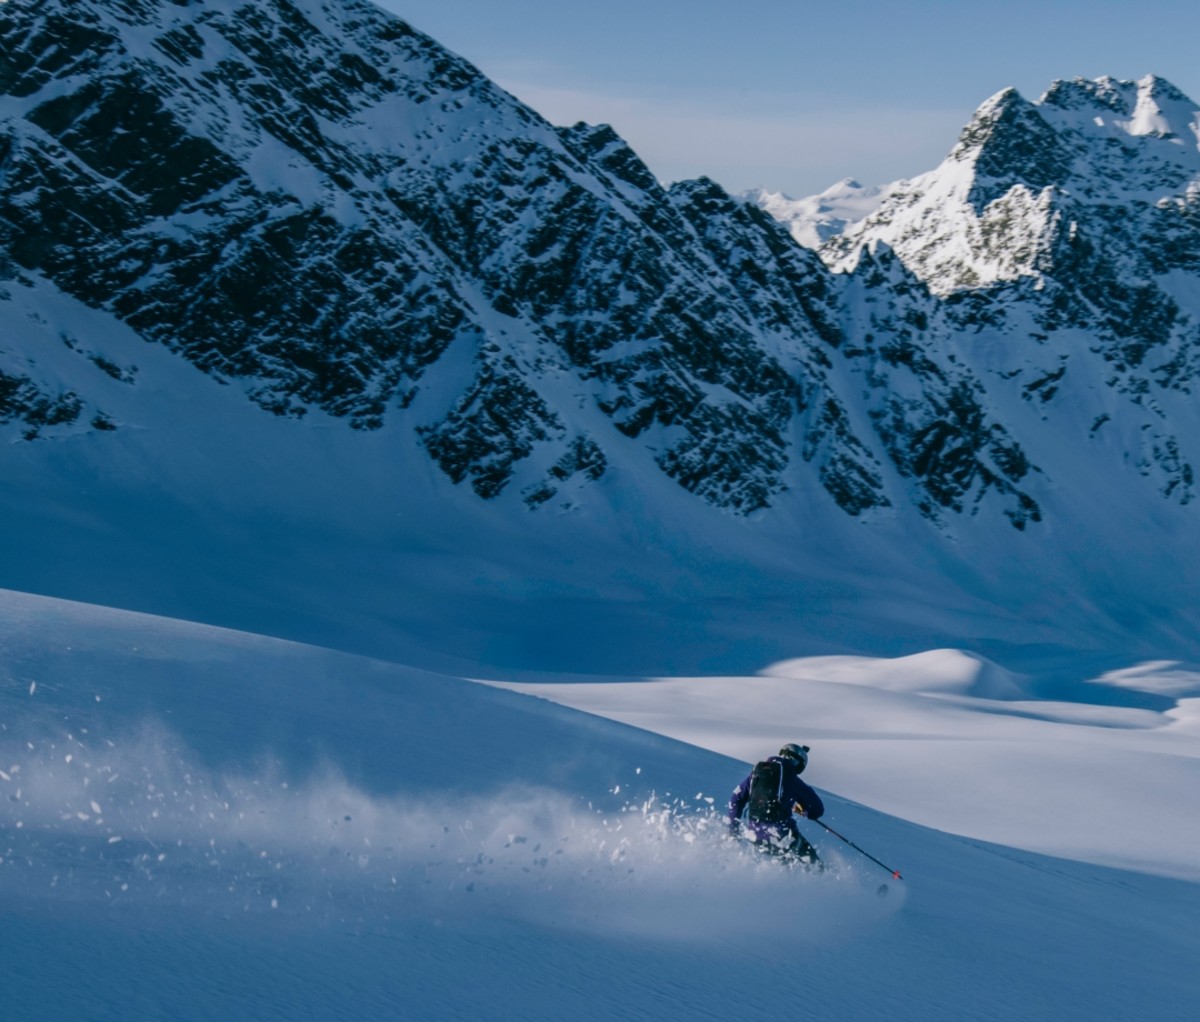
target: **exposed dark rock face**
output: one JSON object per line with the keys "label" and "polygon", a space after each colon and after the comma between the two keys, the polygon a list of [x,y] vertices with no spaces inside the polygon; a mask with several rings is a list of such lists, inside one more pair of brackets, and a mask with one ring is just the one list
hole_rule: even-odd
{"label": "exposed dark rock face", "polygon": [[79,418],[83,409],[83,402],[73,393],[46,394],[33,380],[24,376],[12,375],[0,369],[0,425],[16,421],[21,422],[23,438],[27,440],[35,439],[43,428],[75,423]]}

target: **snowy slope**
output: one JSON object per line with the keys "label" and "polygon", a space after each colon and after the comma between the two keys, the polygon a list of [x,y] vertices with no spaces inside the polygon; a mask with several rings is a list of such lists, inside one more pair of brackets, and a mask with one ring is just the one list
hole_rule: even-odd
{"label": "snowy slope", "polygon": [[648,729],[746,761],[800,733],[821,744],[820,777],[832,789],[856,801],[938,829],[1074,859],[1200,880],[1195,850],[1200,839],[1200,820],[1180,813],[1180,792],[1193,790],[1200,777],[1200,669],[1175,663],[1147,663],[1089,678],[1079,664],[1075,681],[1014,677],[986,660],[960,651],[940,650],[889,660],[849,657],[813,657],[774,665],[755,678],[699,678],[628,682],[511,684],[507,687]]}
{"label": "snowy slope", "polygon": [[[1198,885],[948,836],[854,804],[835,789],[830,738],[813,734],[813,780],[828,798],[828,822],[904,872],[881,899],[874,890],[884,873],[810,826],[836,875],[784,873],[743,857],[719,840],[706,815],[745,770],[744,763],[513,693],[311,647],[8,592],[0,598],[0,912],[6,938],[0,965],[7,1012],[20,1019],[167,1017],[175,1019],[677,1019],[777,1017],[783,1004],[816,1016],[867,1019],[1190,1019],[1196,996]],[[907,666],[824,664],[865,688],[909,689]],[[1168,753],[1127,764],[1129,784],[1142,792],[1171,788],[1176,755]],[[987,745],[992,717],[983,705],[963,703],[957,728],[962,741]],[[944,783],[967,787],[987,777],[991,764],[956,764]],[[945,743],[892,735],[934,768]],[[886,728],[882,704],[866,702],[858,715],[867,732]],[[943,696],[970,674],[943,656]],[[1033,751],[1058,739],[1030,720],[1024,739]],[[894,787],[918,787],[910,765],[898,764]],[[691,726],[686,709],[677,722],[660,715],[661,730]],[[653,685],[644,685],[648,709],[663,712]]]}

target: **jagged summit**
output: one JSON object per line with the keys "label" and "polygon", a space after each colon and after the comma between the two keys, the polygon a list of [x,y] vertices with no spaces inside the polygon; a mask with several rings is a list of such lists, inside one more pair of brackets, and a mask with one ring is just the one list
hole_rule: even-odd
{"label": "jagged summit", "polygon": [[1149,75],[1136,83],[1110,79],[1057,81],[1038,102],[1031,102],[1009,87],[982,103],[940,168],[898,185],[876,212],[829,242],[823,254],[839,270],[852,266],[864,246],[884,242],[936,291],[946,293],[999,281],[1041,277],[1064,259],[1063,245],[1076,247],[1089,222],[1112,220],[1116,208],[1125,208],[1127,220],[1171,219],[1170,208],[1179,209],[1184,223],[1190,222],[1188,196],[1200,178],[1200,109],[1166,80]]}
{"label": "jagged summit", "polygon": [[968,200],[980,215],[985,206],[1018,185],[1030,191],[1037,191],[1060,184],[1071,174],[1072,154],[1039,112],[1036,105],[1028,102],[1014,88],[1004,90],[984,103],[961,134],[947,161],[966,165],[967,176],[958,179],[969,183]]}
{"label": "jagged summit", "polygon": [[[1037,255],[1046,251],[1046,214],[1052,194],[1108,203],[1170,201],[1200,186],[1200,106],[1164,78],[1149,74],[1136,82],[1111,78],[1058,80],[1035,102],[1008,86],[982,103],[939,168],[915,178],[868,190],[849,178],[819,194],[797,199],[761,187],[742,195],[788,226],[798,243],[823,250],[827,261],[841,271],[852,265],[862,247],[857,238],[888,245],[938,290],[1034,274]],[[1026,204],[1027,216],[1022,242],[1005,237],[1006,255],[995,251],[963,262],[960,243],[940,232],[937,214],[926,206],[970,206],[975,220],[988,220],[987,206],[1000,199]],[[921,236],[917,245],[906,243],[905,233]],[[981,233],[996,233],[992,225]]]}

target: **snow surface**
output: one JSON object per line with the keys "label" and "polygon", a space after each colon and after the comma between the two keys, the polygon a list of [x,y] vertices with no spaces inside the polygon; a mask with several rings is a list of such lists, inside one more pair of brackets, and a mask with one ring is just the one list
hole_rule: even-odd
{"label": "snow surface", "polygon": [[1200,816],[1181,813],[1180,793],[1200,785],[1200,748],[1195,727],[1200,694],[1200,668],[1169,662],[1142,664],[1076,683],[1071,698],[1038,698],[1022,687],[1034,685],[977,656],[954,650],[939,650],[901,658],[811,657],[774,665],[755,678],[681,678],[619,683],[512,684],[508,687],[651,730],[743,760],[754,760],[799,735],[814,745],[813,768],[830,788],[856,801],[937,829],[1036,851],[1200,881]]}
{"label": "snow surface", "polygon": [[[829,658],[780,664],[762,677],[537,688],[543,694],[607,692],[641,712],[645,731],[492,686],[310,646],[139,614],[0,591],[0,976],[6,1019],[636,1019],[777,1018],[781,1012],[849,1019],[1181,1019],[1194,1017],[1200,885],[1182,861],[1200,734],[1187,668],[1158,664],[1104,678],[1103,691],[1154,693],[1159,708],[1091,707],[1075,702],[1038,709],[1026,683],[971,655],[941,650],[895,662]],[[727,792],[776,736],[738,714],[765,696],[756,686],[799,689],[810,712],[804,726],[785,708],[769,727],[814,746],[809,776],[827,799],[829,824],[904,874],[899,882],[818,827],[805,828],[834,869],[825,874],[785,871],[724,840],[718,814]],[[1062,859],[979,840],[981,816],[1003,818],[1021,832],[1084,830]],[[1031,767],[1064,746],[1074,728],[1076,805],[1055,823],[1041,808],[1056,793]],[[1173,800],[1183,831],[1138,854],[1140,867],[1112,868],[1146,818],[1145,800]],[[872,763],[891,816],[851,800],[855,760]],[[935,803],[949,834],[906,820],[899,804]],[[991,811],[976,817],[958,803],[968,790]],[[703,699],[712,700],[711,734],[699,727]],[[1019,746],[1027,763],[1014,778],[1011,754]],[[850,701],[835,722],[833,694]],[[662,735],[687,732],[691,745]]]}

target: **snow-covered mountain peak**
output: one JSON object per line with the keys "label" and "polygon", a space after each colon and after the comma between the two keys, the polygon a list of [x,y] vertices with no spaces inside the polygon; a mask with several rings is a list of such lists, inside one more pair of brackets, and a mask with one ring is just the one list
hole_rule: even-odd
{"label": "snow-covered mountain peak", "polygon": [[757,206],[788,227],[790,233],[797,242],[809,248],[818,248],[828,239],[841,233],[873,212],[897,186],[892,184],[867,188],[852,178],[845,178],[816,195],[798,199],[781,192],[773,192],[763,187],[752,189],[740,194],[742,199]]}
{"label": "snow-covered mountain peak", "polygon": [[961,161],[969,159],[988,141],[998,126],[1012,122],[1027,114],[1032,106],[1013,86],[1002,89],[981,103],[961,133],[949,156]]}
{"label": "snow-covered mountain peak", "polygon": [[934,291],[944,294],[995,282],[1041,277],[1063,263],[1065,250],[1092,231],[1105,232],[1097,220],[1119,215],[1139,217],[1149,209],[1167,206],[1191,209],[1200,168],[1200,115],[1196,104],[1165,79],[1150,75],[1135,82],[1107,78],[1056,81],[1038,101],[1032,103],[1013,88],[1002,89],[980,106],[939,168],[896,187],[875,212],[825,244],[822,255],[838,270],[852,269],[865,245],[885,241]]}
{"label": "snow-covered mountain peak", "polygon": [[923,179],[936,191],[945,192],[944,181],[981,215],[985,206],[1019,184],[1032,193],[1059,183],[1069,175],[1072,155],[1043,117],[1037,105],[1026,100],[1016,89],[1006,88],[982,104],[961,134],[946,160],[938,170]]}
{"label": "snow-covered mountain peak", "polygon": [[1187,180],[1200,174],[1200,106],[1163,78],[1149,75],[1135,82],[1106,78],[1055,82],[1038,103],[1044,119],[1073,143],[1077,153],[1075,172],[1080,176],[1094,175],[1097,179],[1116,178],[1109,190],[1110,194],[1144,192],[1153,200],[1185,187]]}

